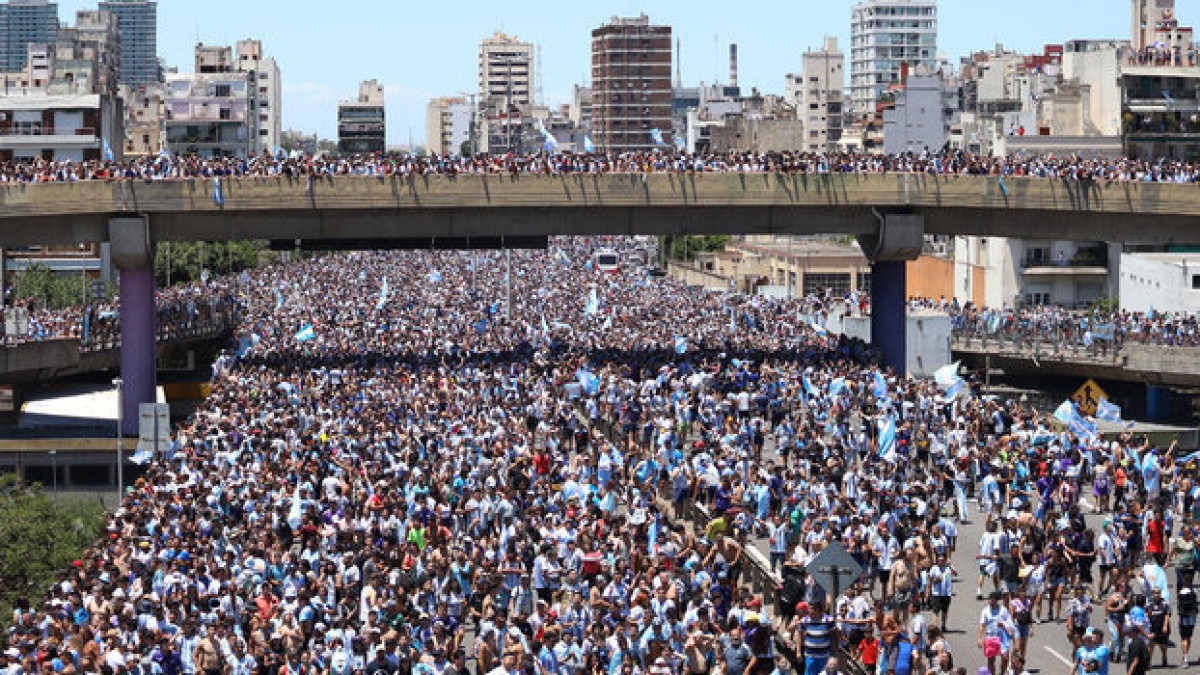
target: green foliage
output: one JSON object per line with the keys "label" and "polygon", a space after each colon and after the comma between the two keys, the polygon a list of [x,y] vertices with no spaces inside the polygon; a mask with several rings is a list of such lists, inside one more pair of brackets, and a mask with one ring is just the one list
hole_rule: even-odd
{"label": "green foliage", "polygon": [[72,273],[55,273],[46,265],[39,263],[33,263],[25,270],[15,275],[13,283],[13,294],[16,299],[27,301],[36,308],[60,309],[78,306],[83,303],[85,290],[91,301],[92,285],[92,278]]}
{"label": "green foliage", "polygon": [[692,260],[697,252],[703,252],[721,250],[725,248],[729,240],[729,235],[688,235],[682,236],[664,235],[660,237],[659,245],[660,251],[664,251],[670,260],[681,261]]}
{"label": "green foliage", "polygon": [[1095,300],[1089,305],[1089,310],[1104,313],[1111,313],[1119,310],[1120,306],[1119,297],[1106,295]]}
{"label": "green foliage", "polygon": [[35,605],[54,581],[58,572],[66,569],[102,536],[107,518],[99,500],[63,498],[57,502],[43,492],[40,485],[26,486],[18,482],[13,474],[0,475],[0,542],[5,542],[0,548],[0,636],[6,635],[12,616],[12,607],[18,598],[26,597]]}
{"label": "green foliage", "polygon": [[160,285],[187,283],[199,278],[202,269],[208,269],[211,275],[235,273],[256,267],[266,247],[261,241],[233,241],[229,242],[166,242],[158,245],[155,254],[155,264],[156,282]]}

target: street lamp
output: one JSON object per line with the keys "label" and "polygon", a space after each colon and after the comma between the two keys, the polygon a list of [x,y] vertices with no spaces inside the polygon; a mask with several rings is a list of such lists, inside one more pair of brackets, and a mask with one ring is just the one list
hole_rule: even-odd
{"label": "street lamp", "polygon": [[124,382],[121,377],[116,377],[111,381],[117,392],[117,428],[116,432],[117,450],[117,508],[119,508],[122,497],[123,487],[123,393],[122,389]]}
{"label": "street lamp", "polygon": [[57,461],[56,460],[57,450],[50,450],[48,453],[52,460],[52,472],[53,492],[57,499],[58,493]]}

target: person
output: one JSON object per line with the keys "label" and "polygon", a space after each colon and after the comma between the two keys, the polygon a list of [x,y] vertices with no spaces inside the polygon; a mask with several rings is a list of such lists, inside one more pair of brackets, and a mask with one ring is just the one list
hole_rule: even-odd
{"label": "person", "polygon": [[1126,650],[1126,675],[1146,675],[1150,667],[1152,656],[1147,638],[1147,633],[1141,629],[1131,628],[1128,633],[1128,642]]}
{"label": "person", "polygon": [[729,631],[725,637],[720,659],[724,667],[724,675],[746,675],[753,656],[750,647],[744,643],[742,629],[735,625]]}
{"label": "person", "polygon": [[1108,675],[1109,663],[1109,647],[1102,642],[1100,631],[1090,626],[1085,632],[1080,646],[1074,650],[1071,675],[1076,675],[1082,673],[1095,673],[1099,675]]}
{"label": "person", "polygon": [[1073,596],[1068,604],[1067,613],[1067,631],[1072,644],[1072,649],[1077,650],[1082,646],[1084,633],[1090,627],[1092,607],[1090,599],[1086,594],[1087,588],[1081,584],[1075,587]]}
{"label": "person", "polygon": [[1032,604],[1024,588],[1018,588],[1009,607],[1016,629],[1016,637],[1013,648],[1013,655],[1025,658],[1028,641],[1032,634],[1033,626],[1033,617]]}
{"label": "person", "polygon": [[1178,622],[1181,641],[1182,661],[1183,667],[1188,667],[1190,660],[1190,648],[1198,613],[1200,613],[1200,608],[1195,590],[1190,586],[1178,587],[1178,609],[1179,617]]}
{"label": "person", "polygon": [[1152,592],[1150,601],[1146,604],[1146,613],[1149,619],[1153,646],[1157,647],[1161,654],[1161,665],[1167,668],[1168,660],[1167,652],[1170,645],[1170,621],[1171,615],[1170,604],[1164,599],[1162,589],[1156,586]]}
{"label": "person", "polygon": [[874,633],[873,627],[868,627],[863,637],[855,648],[855,655],[859,662],[870,672],[874,672],[879,661],[880,649],[880,644],[878,639]]}
{"label": "person", "polygon": [[1008,651],[1006,644],[1012,633],[1012,618],[1007,608],[1000,604],[1002,594],[997,590],[989,595],[987,606],[983,608],[979,623],[977,647],[982,650],[987,663],[987,667],[991,675],[1000,675],[1006,671]]}
{"label": "person", "polygon": [[931,608],[939,620],[941,632],[947,631],[947,622],[953,594],[953,580],[957,573],[953,566],[949,564],[946,554],[939,554],[935,565],[931,567],[928,574]]}
{"label": "person", "polygon": [[802,617],[798,616],[793,620],[795,625],[793,630],[799,634],[797,641],[801,649],[800,654],[804,661],[805,675],[818,675],[823,672],[832,655],[834,641],[840,639],[837,632],[836,624],[830,616],[824,612],[823,606],[819,603],[812,603],[808,608],[808,614]]}

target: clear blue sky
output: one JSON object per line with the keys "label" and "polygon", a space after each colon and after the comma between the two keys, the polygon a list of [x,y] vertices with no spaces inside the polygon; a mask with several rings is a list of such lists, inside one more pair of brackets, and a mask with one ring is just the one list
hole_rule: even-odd
{"label": "clear blue sky", "polygon": [[[159,53],[168,64],[191,73],[194,43],[233,45],[238,38],[261,38],[266,53],[278,59],[284,83],[284,127],[336,137],[336,101],[354,96],[359,81],[376,77],[387,85],[389,144],[406,144],[410,132],[418,144],[424,141],[425,107],[428,98],[476,89],[478,43],[498,29],[540,46],[543,100],[552,104],[569,101],[572,84],[590,81],[590,30],[616,15],[648,14],[653,22],[669,24],[682,42],[683,83],[726,81],[728,43],[739,43],[739,81],[745,91],[754,86],[764,93],[783,93],[784,74],[798,70],[803,50],[821,47],[823,35],[835,35],[848,52],[850,0],[657,0],[597,2],[530,0],[503,3],[475,0],[335,0],[327,2],[312,0],[159,0]],[[1000,43],[1023,52],[1040,51],[1042,45],[1080,38],[1128,38],[1130,0],[940,0],[939,50],[956,63],[959,57]],[[96,7],[96,0],[59,0],[60,20],[73,23],[76,9]],[[1180,0],[1179,19],[1190,26],[1200,20],[1200,3]]]}

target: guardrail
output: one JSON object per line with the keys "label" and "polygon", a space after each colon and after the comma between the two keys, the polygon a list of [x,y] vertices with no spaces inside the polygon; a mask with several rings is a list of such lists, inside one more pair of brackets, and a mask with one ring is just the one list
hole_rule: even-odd
{"label": "guardrail", "polygon": [[1115,333],[1112,340],[1093,338],[1088,345],[1078,330],[1059,327],[1033,327],[1016,324],[1000,328],[992,333],[980,324],[956,327],[951,330],[952,346],[965,349],[976,348],[987,350],[1009,351],[1036,356],[1061,356],[1117,363],[1123,358],[1125,339],[1122,333]]}

